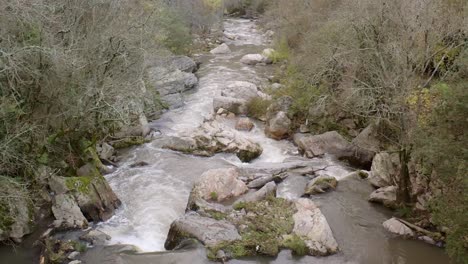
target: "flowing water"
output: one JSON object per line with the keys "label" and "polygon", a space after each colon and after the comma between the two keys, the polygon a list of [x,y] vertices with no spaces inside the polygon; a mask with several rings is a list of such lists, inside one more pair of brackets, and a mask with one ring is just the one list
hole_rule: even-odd
{"label": "flowing water", "polygon": [[[150,143],[128,150],[121,155],[121,161],[119,169],[106,177],[123,204],[114,217],[96,227],[113,237],[109,245],[129,244],[137,246],[141,253],[121,252],[118,246],[111,246],[88,251],[83,258],[85,263],[127,263],[131,264],[156,263],[211,263],[206,259],[203,247],[177,252],[164,252],[164,243],[171,223],[184,213],[190,190],[194,181],[207,169],[229,167],[282,167],[286,162],[305,161],[297,154],[297,149],[290,141],[276,141],[265,137],[261,123],[257,123],[253,131],[244,133],[247,137],[260,144],[264,150],[263,154],[250,164],[243,164],[232,154],[219,154],[210,158],[195,157],[161,149]],[[367,197],[373,190],[366,181],[344,177],[354,170],[330,157],[308,161],[317,168],[329,166],[324,173],[337,177],[341,181],[336,191],[314,197],[314,201],[319,204],[332,229],[341,251],[335,255],[321,258],[309,257],[298,258],[291,256],[290,251],[282,251],[276,259],[258,257],[251,259],[230,261],[230,263],[379,263],[411,264],[424,263],[431,264],[448,263],[448,259],[441,249],[416,241],[407,241],[392,237],[384,231],[381,223],[390,217],[391,213],[385,209],[367,202]],[[225,33],[237,36],[235,40],[226,39],[226,43],[231,47],[232,53],[221,55],[202,54],[199,58],[202,64],[198,74],[200,78],[199,87],[186,96],[185,107],[169,111],[151,125],[166,135],[176,135],[185,133],[195,128],[213,116],[212,98],[220,93],[222,88],[233,81],[249,81],[261,86],[266,80],[267,73],[272,73],[272,66],[247,66],[238,62],[242,56],[249,53],[258,53],[268,46],[268,41],[257,28],[254,21],[238,19],[226,19],[225,24]],[[133,168],[129,165],[144,160],[149,166]],[[234,126],[233,121],[225,121],[228,126]]]}

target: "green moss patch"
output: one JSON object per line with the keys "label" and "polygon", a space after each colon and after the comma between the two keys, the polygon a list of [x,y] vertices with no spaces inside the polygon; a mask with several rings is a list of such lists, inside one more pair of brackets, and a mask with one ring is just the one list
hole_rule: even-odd
{"label": "green moss patch", "polygon": [[66,178],[66,185],[69,190],[73,190],[77,191],[81,193],[89,193],[91,184],[92,184],[93,177],[87,176],[83,176],[81,177],[72,177]]}
{"label": "green moss patch", "polygon": [[149,142],[149,140],[147,140],[143,137],[127,137],[129,138],[124,138],[117,141],[113,142],[112,146],[116,149],[122,149],[137,145],[141,145]]}
{"label": "green moss patch", "polygon": [[291,233],[294,226],[294,221],[292,217],[296,209],[292,203],[284,199],[271,196],[264,200],[259,202],[252,202],[238,203],[234,209],[239,210],[245,209],[246,215],[239,219],[232,219],[238,228],[242,239],[234,242],[226,242],[209,249],[208,257],[213,258],[219,250],[223,250],[230,258],[240,258],[248,256],[262,255],[271,256],[276,256],[281,248],[285,248],[289,245],[283,244],[283,237]]}

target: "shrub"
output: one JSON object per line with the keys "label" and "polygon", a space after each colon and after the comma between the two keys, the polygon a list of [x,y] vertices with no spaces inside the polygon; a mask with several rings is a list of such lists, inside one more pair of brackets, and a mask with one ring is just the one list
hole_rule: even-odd
{"label": "shrub", "polygon": [[247,106],[248,115],[257,119],[264,119],[266,115],[267,111],[267,109],[270,105],[271,104],[271,100],[264,99],[260,97],[255,97],[248,101]]}

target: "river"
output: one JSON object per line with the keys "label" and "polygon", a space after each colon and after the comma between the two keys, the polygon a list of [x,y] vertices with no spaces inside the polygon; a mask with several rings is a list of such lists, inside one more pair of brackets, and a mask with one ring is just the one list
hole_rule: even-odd
{"label": "river", "polygon": [[[113,173],[106,176],[111,186],[122,201],[123,205],[111,219],[97,225],[97,229],[104,231],[112,237],[109,246],[92,249],[84,254],[83,263],[126,263],[130,264],[157,263],[211,263],[206,259],[203,247],[177,252],[164,252],[164,243],[171,223],[184,213],[190,190],[194,181],[205,171],[214,168],[237,167],[282,167],[286,162],[305,161],[298,155],[297,148],[288,140],[277,141],[265,137],[262,123],[256,123],[255,129],[250,132],[243,132],[247,137],[260,144],[265,149],[259,158],[248,164],[240,162],[236,156],[231,154],[219,154],[211,158],[196,157],[158,148],[155,144],[149,143],[127,150],[120,155],[121,160],[119,168]],[[416,241],[412,241],[395,238],[383,229],[382,222],[391,217],[391,212],[383,207],[369,203],[367,199],[373,188],[364,180],[344,177],[354,170],[330,157],[308,161],[319,169],[328,166],[324,173],[334,176],[339,180],[338,188],[333,192],[313,197],[328,221],[340,248],[340,253],[327,257],[293,257],[289,251],[282,251],[276,259],[258,257],[244,260],[231,260],[230,263],[360,263],[365,264],[384,263],[407,264],[432,264],[449,263],[447,256],[442,249]],[[178,135],[195,128],[213,116],[212,98],[220,93],[222,88],[232,81],[248,81],[261,86],[267,82],[267,76],[273,74],[274,66],[248,66],[240,63],[240,58],[245,54],[258,53],[269,46],[269,41],[259,29],[254,21],[239,19],[225,19],[225,32],[237,38],[233,40],[225,39],[232,51],[228,54],[214,55],[208,53],[199,55],[199,59],[202,63],[198,73],[200,79],[198,88],[186,95],[185,107],[169,111],[150,125],[165,135]],[[134,245],[139,249],[139,253],[120,251],[120,244]],[[133,168],[129,165],[144,160],[149,166]],[[12,253],[5,253],[1,250],[0,255],[7,256],[0,263],[31,263],[22,261],[16,262],[2,262]],[[234,126],[234,121],[225,120],[228,126]]]}

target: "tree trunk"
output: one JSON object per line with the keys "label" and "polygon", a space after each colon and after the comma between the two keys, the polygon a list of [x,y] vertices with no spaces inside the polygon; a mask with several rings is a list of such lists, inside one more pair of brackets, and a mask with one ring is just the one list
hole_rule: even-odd
{"label": "tree trunk", "polygon": [[411,186],[408,165],[410,158],[410,152],[407,147],[404,146],[400,151],[399,155],[401,167],[400,169],[400,173],[398,182],[397,199],[397,203],[401,205],[405,205],[410,203],[411,201],[410,190]]}

